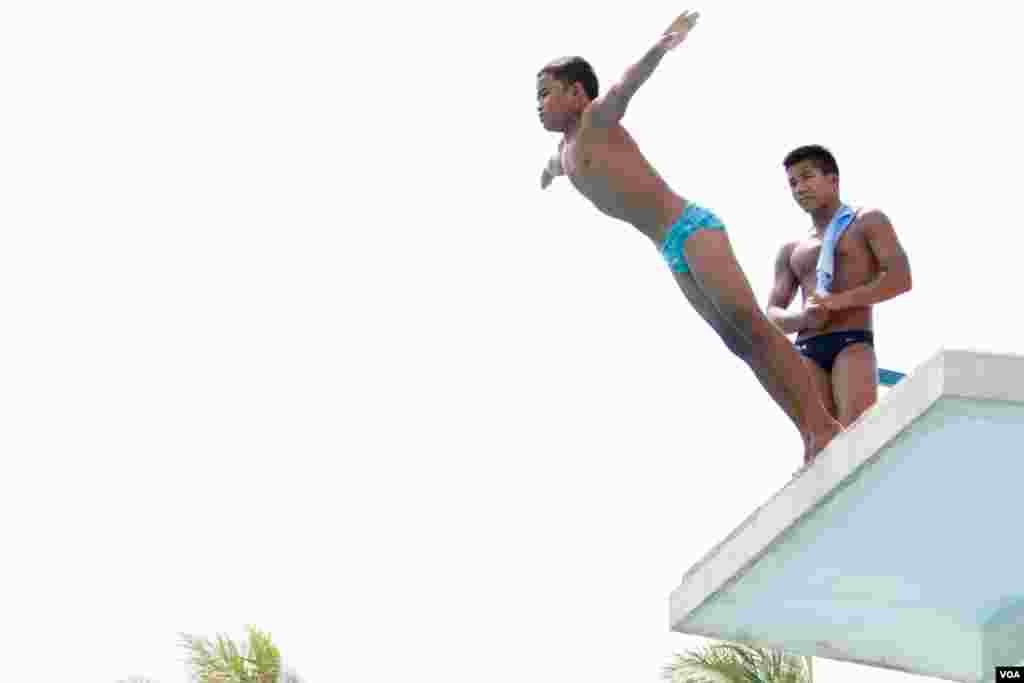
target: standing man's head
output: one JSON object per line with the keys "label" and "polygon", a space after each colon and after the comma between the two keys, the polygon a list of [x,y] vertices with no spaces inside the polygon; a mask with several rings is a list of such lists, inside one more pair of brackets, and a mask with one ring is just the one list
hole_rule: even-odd
{"label": "standing man's head", "polygon": [[819,145],[807,145],[793,150],[785,158],[783,163],[786,170],[791,191],[799,206],[808,212],[837,203],[839,194],[839,170],[833,155],[825,148]]}
{"label": "standing man's head", "polygon": [[590,64],[581,57],[573,56],[552,61],[537,73],[537,94],[538,112],[542,125],[549,131],[564,132],[572,122],[576,121],[589,103],[598,97],[599,92],[598,79]]}

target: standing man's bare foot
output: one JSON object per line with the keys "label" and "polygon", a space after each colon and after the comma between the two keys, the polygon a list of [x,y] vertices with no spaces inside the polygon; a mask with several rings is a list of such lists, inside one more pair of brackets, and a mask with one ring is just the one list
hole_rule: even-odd
{"label": "standing man's bare foot", "polygon": [[829,426],[825,431],[815,432],[808,435],[805,438],[804,466],[808,466],[814,461],[817,456],[834,438],[844,431],[842,425],[837,421],[831,420]]}

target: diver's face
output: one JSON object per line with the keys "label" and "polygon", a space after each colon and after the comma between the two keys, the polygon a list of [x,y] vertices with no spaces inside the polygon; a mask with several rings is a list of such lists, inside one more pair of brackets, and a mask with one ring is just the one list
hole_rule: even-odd
{"label": "diver's face", "polygon": [[582,88],[581,84],[576,83],[571,86],[555,79],[548,74],[541,74],[537,80],[537,109],[540,120],[545,129],[554,132],[564,132],[578,115],[581,110],[581,98]]}
{"label": "diver's face", "polygon": [[813,160],[804,160],[786,169],[789,183],[793,197],[801,208],[809,212],[828,205],[834,201],[838,195],[838,176],[831,174],[824,174],[815,164]]}

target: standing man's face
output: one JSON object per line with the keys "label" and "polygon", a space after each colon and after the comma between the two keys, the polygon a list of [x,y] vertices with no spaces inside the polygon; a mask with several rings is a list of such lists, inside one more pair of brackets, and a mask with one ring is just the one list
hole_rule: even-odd
{"label": "standing man's face", "polygon": [[788,180],[793,197],[801,208],[809,212],[830,204],[838,197],[838,176],[831,174],[824,174],[818,167],[813,160],[806,160],[797,163],[787,169]]}

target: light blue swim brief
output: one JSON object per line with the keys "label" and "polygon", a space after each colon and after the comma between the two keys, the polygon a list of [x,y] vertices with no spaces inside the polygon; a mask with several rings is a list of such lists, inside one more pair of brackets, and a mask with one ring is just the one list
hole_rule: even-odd
{"label": "light blue swim brief", "polygon": [[725,226],[714,213],[692,202],[687,202],[686,207],[680,216],[670,227],[660,249],[661,254],[673,272],[689,272],[689,268],[684,255],[684,245],[689,236],[700,229],[725,230]]}

